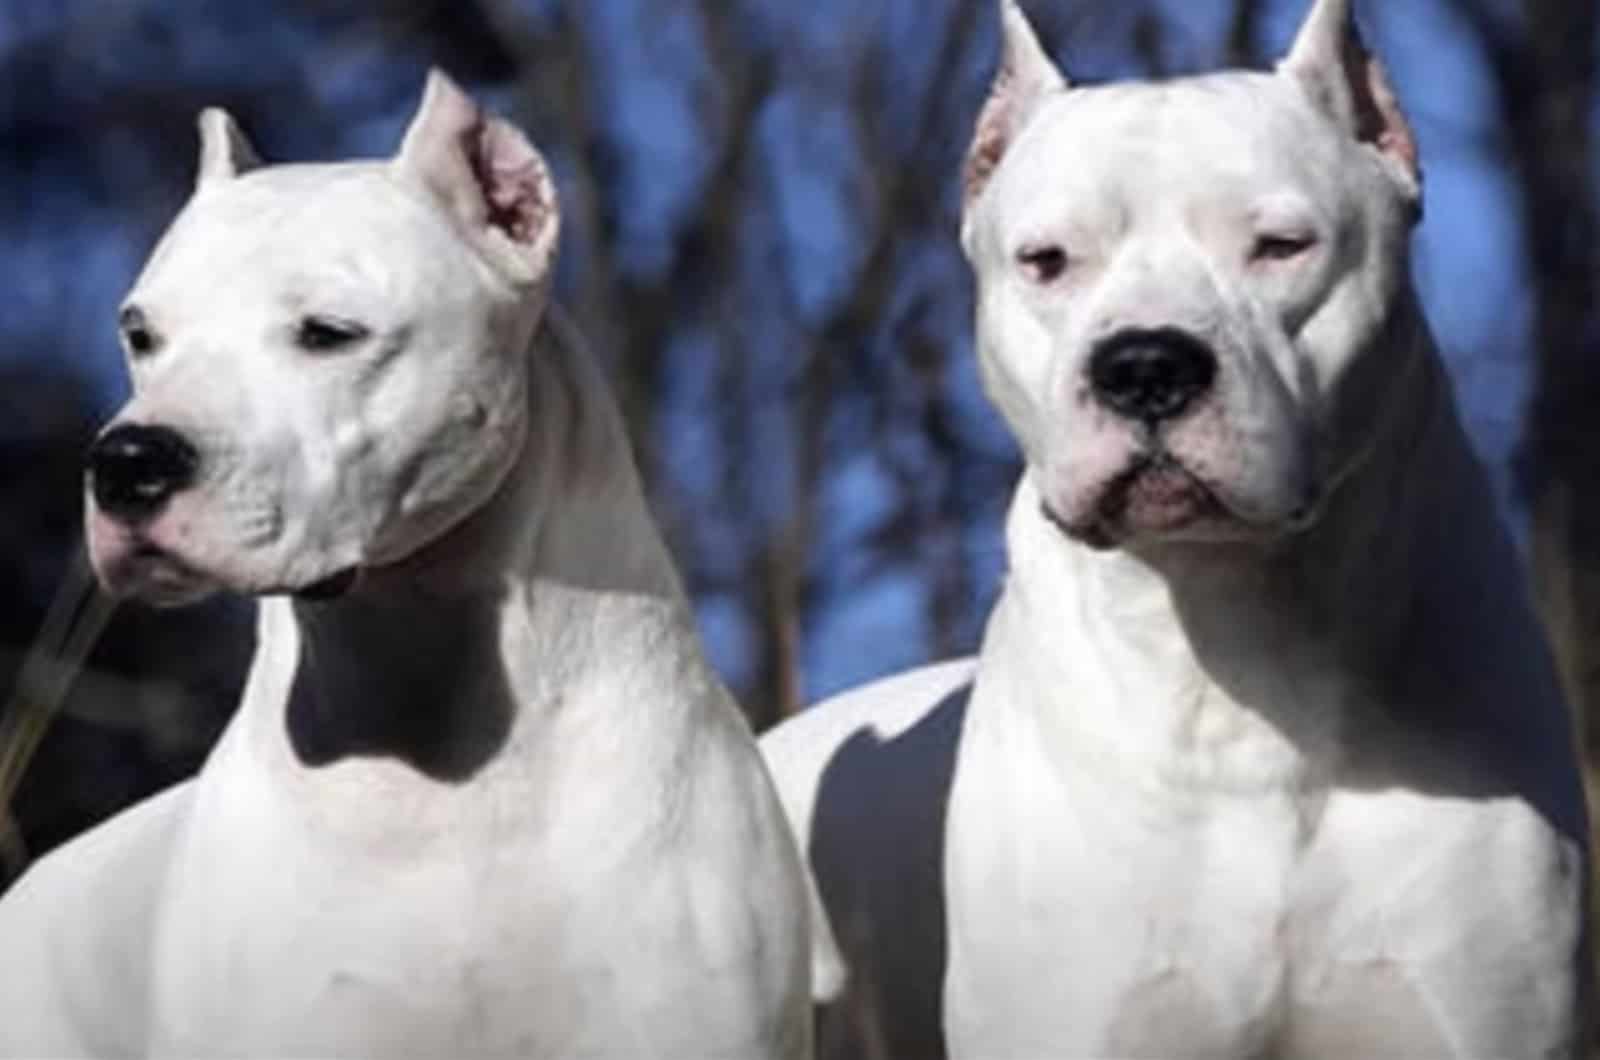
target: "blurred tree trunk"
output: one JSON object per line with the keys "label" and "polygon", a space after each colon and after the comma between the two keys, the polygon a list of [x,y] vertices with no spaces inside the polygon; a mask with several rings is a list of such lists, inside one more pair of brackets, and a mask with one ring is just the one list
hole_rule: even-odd
{"label": "blurred tree trunk", "polygon": [[1585,746],[1592,753],[1600,748],[1600,488],[1600,433],[1592,425],[1600,403],[1600,314],[1596,300],[1600,277],[1600,225],[1595,206],[1596,180],[1590,124],[1596,100],[1596,40],[1600,30],[1600,8],[1590,0],[1523,0],[1521,28],[1494,17],[1487,3],[1470,4],[1499,86],[1511,164],[1518,173],[1534,300],[1537,377],[1521,455],[1521,476],[1533,516],[1533,564],[1538,601],[1556,647],[1564,681],[1577,709]]}
{"label": "blurred tree trunk", "polygon": [[1264,5],[1263,0],[1236,0],[1229,23],[1227,41],[1227,60],[1230,65],[1238,67],[1255,67],[1261,62],[1260,34]]}
{"label": "blurred tree trunk", "polygon": [[[1533,299],[1537,375],[1519,460],[1519,479],[1532,514],[1532,561],[1536,600],[1552,640],[1583,748],[1591,764],[1600,761],[1600,457],[1600,434],[1592,423],[1600,405],[1600,236],[1592,120],[1597,100],[1597,40],[1600,36],[1600,7],[1591,0],[1522,0],[1520,26],[1513,10],[1486,0],[1472,0],[1459,5],[1477,29],[1499,91],[1509,164],[1518,176]],[[1600,784],[1591,766],[1588,781],[1591,816],[1600,817]]]}

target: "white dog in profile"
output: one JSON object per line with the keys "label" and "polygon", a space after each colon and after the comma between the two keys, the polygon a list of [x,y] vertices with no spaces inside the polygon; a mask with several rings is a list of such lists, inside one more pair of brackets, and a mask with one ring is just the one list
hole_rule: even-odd
{"label": "white dog in profile", "polygon": [[[1577,1053],[1583,974],[1584,814],[1565,708],[1545,645],[1408,277],[1407,242],[1422,202],[1416,146],[1379,63],[1363,49],[1346,0],[1318,0],[1279,69],[1096,87],[1072,87],[1045,55],[1016,3],[1003,0],[1004,59],[968,157],[962,238],[977,281],[977,346],[986,390],[1019,440],[1027,464],[1007,525],[1010,572],[976,659],[893,678],[809,710],[764,740],[787,809],[807,848],[848,979],[823,1038],[877,1041],[893,1056],[1034,1060],[1041,1057],[1558,1057]],[[826,932],[818,931],[821,994],[837,984]]]}
{"label": "white dog in profile", "polygon": [[388,161],[261,167],[224,113],[206,113],[198,188],[155,251],[121,311],[135,393],[91,451],[89,528],[94,565],[110,591],[172,605],[221,589],[262,596],[258,649],[240,710],[198,778],[127,811],[40,862],[0,904],[0,1053],[9,1056],[495,1056],[799,1060],[810,1053],[802,869],[747,725],[705,661],[673,567],[645,507],[622,425],[596,366],[546,306],[560,211],[543,159],[513,126],[484,112],[436,72],[398,154]]}

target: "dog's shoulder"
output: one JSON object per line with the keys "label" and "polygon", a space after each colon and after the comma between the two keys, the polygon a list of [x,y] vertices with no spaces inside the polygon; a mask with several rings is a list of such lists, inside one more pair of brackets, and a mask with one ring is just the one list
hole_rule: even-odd
{"label": "dog's shoulder", "polygon": [[[935,803],[941,813],[970,688],[976,671],[976,659],[966,658],[907,671],[860,687],[814,705],[764,735],[760,745],[792,825],[813,859],[819,842],[832,842],[822,835],[824,827],[877,818],[892,827],[895,818],[907,812],[920,813]],[[913,794],[907,788],[929,785],[946,790]],[[936,796],[931,804],[922,795]]]}
{"label": "dog's shoulder", "polygon": [[798,806],[791,805],[791,798],[809,803],[820,777],[844,746],[863,739],[880,744],[900,740],[931,721],[950,694],[971,685],[976,669],[976,659],[969,657],[914,669],[849,690],[810,707],[766,733],[761,740],[762,750],[792,816]]}
{"label": "dog's shoulder", "polygon": [[[819,1053],[850,1052],[864,1021],[875,1026],[892,1055],[943,1057],[940,1034],[940,995],[946,958],[943,877],[945,810],[976,665],[973,658],[908,671],[817,704],[766,735],[761,744],[811,871],[824,916],[814,933],[816,996],[826,1003],[819,1026]],[[849,980],[848,993],[838,993],[841,974]]]}
{"label": "dog's shoulder", "polygon": [[182,784],[147,799],[79,837],[35,863],[0,903],[0,1055],[121,1055],[138,1049],[141,1041],[153,919],[175,835],[191,801],[192,783]]}

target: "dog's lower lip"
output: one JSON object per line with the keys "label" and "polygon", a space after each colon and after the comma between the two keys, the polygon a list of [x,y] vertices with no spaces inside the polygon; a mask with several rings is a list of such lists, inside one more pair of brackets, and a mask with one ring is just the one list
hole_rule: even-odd
{"label": "dog's lower lip", "polygon": [[1040,502],[1040,512],[1047,521],[1063,532],[1070,532],[1069,524],[1046,502]]}
{"label": "dog's lower lip", "polygon": [[1193,517],[1183,523],[1221,520],[1232,522],[1239,518],[1206,481],[1192,472],[1183,462],[1163,451],[1138,455],[1126,468],[1107,483],[1093,512],[1080,522],[1072,522],[1045,501],[1041,501],[1040,510],[1045,520],[1069,538],[1096,551],[1114,550],[1132,535],[1148,532],[1159,534],[1182,529],[1181,525],[1139,527],[1128,522],[1131,492],[1138,488],[1146,475],[1180,475],[1197,495]]}
{"label": "dog's lower lip", "polygon": [[352,566],[313,583],[295,592],[295,598],[313,602],[329,601],[342,597],[355,585],[359,574],[359,567]]}
{"label": "dog's lower lip", "polygon": [[1116,542],[1105,527],[1098,520],[1082,527],[1070,523],[1051,507],[1048,502],[1041,502],[1040,511],[1046,521],[1067,537],[1096,550],[1103,551],[1115,547]]}

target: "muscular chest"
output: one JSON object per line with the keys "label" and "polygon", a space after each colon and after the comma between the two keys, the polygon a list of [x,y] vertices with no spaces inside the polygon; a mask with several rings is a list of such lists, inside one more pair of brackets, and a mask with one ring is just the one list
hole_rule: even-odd
{"label": "muscular chest", "polygon": [[952,806],[949,871],[951,946],[947,994],[952,1040],[975,1045],[965,1055],[982,1055],[988,1046],[1010,1056],[1070,1042],[1091,1054],[1248,1055],[1264,1042],[1292,974],[1291,932],[1308,825],[1303,807],[1289,798],[1159,807],[1129,801],[1120,806],[1059,792],[1047,800],[1042,785],[1027,796],[1031,808],[1009,828],[981,829],[958,800]]}
{"label": "muscular chest", "polygon": [[[545,1055],[541,1043],[560,1044],[566,1032],[583,1026],[572,1006],[546,1005],[572,982],[595,988],[603,979],[603,969],[578,966],[566,924],[581,924],[565,897],[538,886],[538,876],[510,858],[495,866],[474,858],[386,863],[329,854],[282,836],[258,835],[262,852],[236,852],[230,864],[207,857],[208,871],[200,875],[179,864],[159,922],[151,1035],[159,1048],[195,1055],[221,1047],[265,1054],[382,1054],[399,1050],[450,1051],[475,1042],[477,1048]],[[565,980],[547,973],[555,967],[567,974]]]}
{"label": "muscular chest", "polygon": [[[1521,1037],[1558,1034],[1570,1006],[1579,899],[1576,856],[1519,801],[1488,804],[1416,793],[1332,791],[1314,800],[1256,797],[1141,810],[1133,797],[1117,808],[1080,791],[1076,800],[1040,785],[1027,792],[1008,828],[983,830],[958,799],[953,805],[949,854],[951,957],[946,993],[949,1031],[957,1055],[1016,1055],[1074,1048],[1086,1055],[1374,1055],[1397,1047],[1434,1052],[1463,1039],[1494,1049]],[[1507,1001],[1490,1009],[1480,1002],[1486,993]]]}

